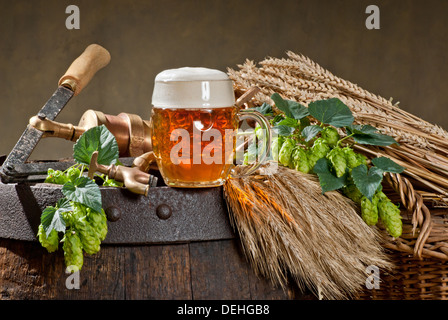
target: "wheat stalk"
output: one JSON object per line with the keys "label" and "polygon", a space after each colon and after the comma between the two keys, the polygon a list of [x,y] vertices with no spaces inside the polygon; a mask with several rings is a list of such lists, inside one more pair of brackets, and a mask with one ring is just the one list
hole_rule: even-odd
{"label": "wheat stalk", "polygon": [[258,274],[269,278],[276,285],[285,287],[290,274],[301,289],[308,288],[323,299],[342,299],[353,297],[363,289],[367,277],[366,266],[373,265],[386,270],[392,267],[380,243],[381,239],[376,229],[368,227],[360,217],[358,210],[353,202],[338,192],[329,192],[322,196],[319,183],[314,175],[309,175],[284,167],[279,167],[277,172],[272,174],[254,175],[228,179],[224,186],[226,201],[228,205],[232,224],[241,238],[244,251],[250,263]]}

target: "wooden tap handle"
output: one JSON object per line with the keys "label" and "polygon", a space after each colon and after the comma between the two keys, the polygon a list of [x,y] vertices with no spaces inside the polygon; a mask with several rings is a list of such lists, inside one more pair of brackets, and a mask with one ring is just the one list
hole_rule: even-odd
{"label": "wooden tap handle", "polygon": [[98,71],[107,65],[110,61],[111,57],[109,52],[101,46],[97,44],[90,44],[85,50],[77,59],[75,59],[66,72],[60,79],[58,83],[59,86],[63,85],[69,87],[73,91],[75,96],[79,94],[82,90],[90,81],[97,71]]}
{"label": "wooden tap handle", "polygon": [[248,102],[249,101],[262,89],[258,88],[260,87],[254,86],[250,88],[243,94],[243,95],[239,97],[235,103],[235,105],[239,108],[241,108],[243,104]]}

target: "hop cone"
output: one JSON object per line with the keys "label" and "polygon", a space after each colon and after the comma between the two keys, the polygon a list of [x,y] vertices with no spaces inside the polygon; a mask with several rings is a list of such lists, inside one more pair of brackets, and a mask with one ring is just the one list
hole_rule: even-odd
{"label": "hop cone", "polygon": [[64,237],[63,242],[63,246],[65,263],[67,268],[70,272],[76,272],[82,269],[83,261],[83,257],[82,246],[81,241],[77,233],[73,231],[67,231]]}
{"label": "hop cone", "polygon": [[321,138],[322,138],[328,142],[329,146],[334,147],[335,147],[340,138],[339,134],[335,128],[331,127],[325,127],[321,132]]}
{"label": "hop cone", "polygon": [[73,182],[75,179],[79,177],[81,173],[79,169],[74,167],[70,167],[67,171],[66,175],[68,179],[69,180]]}
{"label": "hop cone", "polygon": [[330,152],[330,148],[327,141],[321,138],[319,138],[315,140],[313,145],[311,149],[314,156],[315,155],[319,159],[325,157]]}
{"label": "hop cone", "polygon": [[64,184],[69,180],[67,176],[61,171],[60,170],[56,170],[49,168],[47,172],[47,176],[44,182],[46,183],[59,184],[63,185]]}
{"label": "hop cone", "polygon": [[402,225],[401,216],[399,208],[392,203],[389,199],[379,201],[378,208],[379,215],[387,230],[389,234],[393,236],[394,238],[398,238],[402,233]]}
{"label": "hop cone", "polygon": [[77,232],[78,232],[82,245],[82,247],[87,254],[93,254],[97,253],[100,249],[101,239],[100,241],[100,236],[95,229],[88,222],[84,220],[85,221],[79,221],[75,226]]}
{"label": "hop cone", "polygon": [[279,152],[279,162],[283,165],[289,167],[293,167],[292,164],[292,159],[291,155],[296,143],[295,143],[293,139],[287,138],[283,143],[281,148]]}
{"label": "hop cone", "polygon": [[280,136],[279,136],[272,138],[271,148],[271,152],[273,159],[273,160],[278,161],[279,159],[279,152],[281,149],[282,145],[284,141],[284,137]]}
{"label": "hop cone", "polygon": [[316,139],[311,149],[309,149],[307,154],[310,170],[312,170],[319,159],[326,157],[326,156],[330,150],[330,147],[329,147],[327,142],[321,138],[317,138],[319,139]]}
{"label": "hop cone", "polygon": [[364,196],[363,196],[361,200],[361,214],[362,218],[366,223],[367,225],[372,226],[377,224],[378,220],[378,198],[374,197],[373,196],[372,201],[371,201]]}
{"label": "hop cone", "polygon": [[299,147],[297,147],[293,150],[292,155],[292,162],[293,168],[294,168],[298,171],[305,173],[309,173],[310,169],[310,166],[309,166],[307,154],[305,150]]}
{"label": "hop cone", "polygon": [[89,208],[87,209],[88,213],[87,218],[89,223],[95,231],[100,241],[104,240],[108,232],[107,219],[106,215],[103,209],[99,212],[93,210]]}
{"label": "hop cone", "polygon": [[337,176],[338,177],[342,177],[345,173],[347,167],[347,163],[345,157],[344,151],[341,148],[337,147],[335,148],[334,148],[328,153],[327,157],[330,161],[334,169]]}
{"label": "hop cone", "polygon": [[58,248],[59,238],[58,233],[54,228],[50,233],[48,237],[47,237],[46,233],[42,224],[40,224],[38,228],[38,234],[37,232],[38,239],[42,246],[46,248],[49,253],[53,252],[57,250]]}

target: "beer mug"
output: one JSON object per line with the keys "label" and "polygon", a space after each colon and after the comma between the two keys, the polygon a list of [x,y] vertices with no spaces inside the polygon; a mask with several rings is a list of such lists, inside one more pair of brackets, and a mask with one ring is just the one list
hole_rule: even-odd
{"label": "beer mug", "polygon": [[255,171],[265,160],[270,150],[270,126],[266,118],[258,112],[244,109],[240,110],[235,105],[235,98],[232,81],[224,72],[206,68],[186,68],[164,70],[156,76],[152,100],[151,123],[151,135],[154,153],[158,167],[166,185],[173,187],[195,188],[220,186],[224,183],[234,165],[234,161],[236,149],[236,136],[240,122],[245,119],[251,118],[257,122],[266,134],[262,142],[261,153],[257,162],[251,165],[244,174],[249,174]]}

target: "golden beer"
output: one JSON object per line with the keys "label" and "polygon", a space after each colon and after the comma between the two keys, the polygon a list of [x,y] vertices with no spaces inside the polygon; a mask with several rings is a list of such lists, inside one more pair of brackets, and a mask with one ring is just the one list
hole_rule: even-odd
{"label": "golden beer", "polygon": [[[157,160],[159,169],[164,178],[167,185],[197,187],[222,185],[229,172],[232,164],[235,142],[234,134],[238,127],[237,109],[233,107],[207,109],[152,108],[152,133],[153,151]],[[176,130],[183,129],[183,136],[172,134]],[[214,130],[213,137],[208,137],[207,132]]]}

